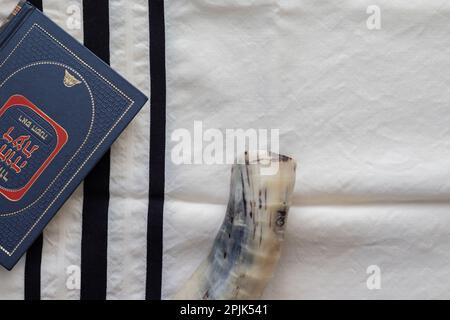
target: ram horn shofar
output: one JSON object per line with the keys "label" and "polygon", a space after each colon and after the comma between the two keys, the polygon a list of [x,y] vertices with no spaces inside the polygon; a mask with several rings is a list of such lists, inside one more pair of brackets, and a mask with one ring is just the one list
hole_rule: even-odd
{"label": "ram horn shofar", "polygon": [[175,299],[199,300],[204,299],[212,300],[225,299],[257,299],[261,297],[265,288],[272,276],[279,259],[286,226],[287,217],[296,176],[296,164],[294,160],[288,157],[271,153],[258,154],[254,157],[250,157],[246,153],[245,164],[235,164],[232,169],[231,187],[229,201],[225,219],[215,240],[210,254],[176,295]]}

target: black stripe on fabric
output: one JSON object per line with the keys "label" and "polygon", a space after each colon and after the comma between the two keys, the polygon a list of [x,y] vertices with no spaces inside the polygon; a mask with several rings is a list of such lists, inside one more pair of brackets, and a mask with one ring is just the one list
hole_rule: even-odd
{"label": "black stripe on fabric", "polygon": [[30,0],[28,1],[32,4],[37,8],[42,11],[43,9],[43,4],[42,0]]}
{"label": "black stripe on fabric", "polygon": [[[26,255],[25,269],[24,282],[24,296],[25,300],[40,300],[41,296],[41,265],[42,257],[43,241],[43,237],[44,236],[40,235],[29,249]],[[43,7],[42,0],[30,0],[29,2],[42,11]]]}
{"label": "black stripe on fabric", "polygon": [[147,272],[146,295],[147,300],[161,300],[163,245],[163,219],[165,176],[165,156],[166,134],[166,81],[165,58],[165,35],[164,4],[164,0],[149,0],[150,42],[151,110],[150,155],[150,174],[147,251]]}
{"label": "black stripe on fabric", "polygon": [[41,300],[41,263],[42,259],[43,237],[42,233],[35,241],[28,251],[26,256],[25,271],[24,290],[24,294],[25,300]]}
{"label": "black stripe on fabric", "polygon": [[[105,300],[107,287],[107,253],[109,193],[110,167],[110,153],[109,150],[86,178],[84,182],[84,192],[82,232],[81,267],[81,289],[80,296],[81,300]],[[84,45],[109,64],[110,60],[109,0],[83,0],[84,28]]]}

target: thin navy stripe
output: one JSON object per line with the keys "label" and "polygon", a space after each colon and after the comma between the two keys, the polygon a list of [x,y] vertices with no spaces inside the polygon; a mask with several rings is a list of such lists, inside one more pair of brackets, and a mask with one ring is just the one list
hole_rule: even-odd
{"label": "thin navy stripe", "polygon": [[[81,287],[80,298],[83,300],[105,300],[107,287],[107,241],[109,197],[110,163],[110,154],[109,150],[86,178],[84,182],[84,194],[83,213],[82,232],[81,267]],[[83,0],[84,24],[84,44],[99,57],[109,64],[110,60],[110,55],[109,4],[109,0]]]}
{"label": "thin navy stripe", "polygon": [[[26,255],[25,271],[24,282],[24,296],[25,300],[40,300],[41,296],[41,265],[42,257],[43,241],[43,237],[41,234],[35,241],[33,245],[29,249]],[[43,7],[42,0],[30,0],[30,4],[31,3],[40,10],[42,11]]]}
{"label": "thin navy stripe", "polygon": [[147,254],[147,271],[146,298],[149,300],[161,300],[162,270],[163,238],[163,219],[165,176],[165,155],[166,133],[166,81],[165,58],[165,41],[164,0],[149,0],[150,38],[151,100],[150,165],[150,175],[149,198]]}
{"label": "thin navy stripe", "polygon": [[37,8],[42,11],[43,9],[43,5],[42,0],[29,0],[29,2],[35,6]]}
{"label": "thin navy stripe", "polygon": [[25,279],[24,294],[25,300],[41,300],[41,263],[42,259],[43,239],[42,233],[35,241],[28,251],[26,256],[25,273]]}

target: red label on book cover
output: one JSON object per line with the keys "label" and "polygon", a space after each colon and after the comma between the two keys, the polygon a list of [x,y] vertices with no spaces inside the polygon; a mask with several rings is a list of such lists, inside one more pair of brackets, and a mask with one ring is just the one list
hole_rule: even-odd
{"label": "red label on book cover", "polygon": [[14,95],[1,107],[0,112],[0,194],[9,200],[14,202],[21,200],[30,189],[36,182],[55,158],[67,142],[68,136],[66,130],[29,100],[21,95]]}

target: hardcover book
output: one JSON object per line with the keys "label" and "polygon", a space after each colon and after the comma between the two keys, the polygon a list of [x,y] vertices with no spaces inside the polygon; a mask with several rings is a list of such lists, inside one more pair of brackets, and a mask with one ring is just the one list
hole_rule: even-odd
{"label": "hardcover book", "polygon": [[147,101],[147,97],[135,88],[28,2],[22,1],[0,29],[0,264],[10,270],[36,239],[67,199]]}

